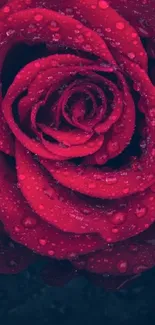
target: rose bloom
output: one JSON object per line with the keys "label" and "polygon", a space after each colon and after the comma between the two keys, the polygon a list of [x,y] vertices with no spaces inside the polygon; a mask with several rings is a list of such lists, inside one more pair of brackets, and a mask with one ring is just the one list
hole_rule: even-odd
{"label": "rose bloom", "polygon": [[0,216],[1,224],[0,239],[1,246],[0,273],[17,273],[33,260],[35,254],[49,256],[49,265],[42,275],[52,284],[53,274],[60,284],[83,271],[91,280],[104,286],[118,288],[147,269],[153,267],[155,263],[155,135],[155,7],[154,0],[131,1],[123,0],[9,0],[0,0],[0,68],[1,72],[0,149]]}

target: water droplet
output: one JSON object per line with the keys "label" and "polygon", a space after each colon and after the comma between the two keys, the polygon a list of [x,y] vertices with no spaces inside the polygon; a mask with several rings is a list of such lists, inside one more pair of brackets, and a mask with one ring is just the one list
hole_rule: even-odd
{"label": "water droplet", "polygon": [[118,213],[113,214],[110,219],[110,220],[113,224],[118,225],[122,224],[126,221],[126,217],[127,217],[126,213],[120,212],[116,212]]}
{"label": "water droplet", "polygon": [[155,127],[155,119],[154,119],[150,121],[151,125],[151,126]]}
{"label": "water droplet", "polygon": [[56,21],[53,21],[51,22],[49,27],[51,31],[56,32],[58,32],[60,28],[60,27]]}
{"label": "water droplet", "polygon": [[117,22],[116,24],[116,28],[120,30],[122,30],[126,27],[125,26],[123,22]]}
{"label": "water droplet", "polygon": [[153,117],[151,118],[155,117],[155,108],[151,108],[148,112],[150,117]]}
{"label": "water droplet", "polygon": [[118,228],[114,227],[113,229],[112,227],[112,233],[117,234],[119,232]]}
{"label": "water droplet", "polygon": [[131,34],[132,38],[136,38],[137,37],[137,33],[134,32]]}
{"label": "water droplet", "polygon": [[20,228],[17,226],[15,226],[14,229],[15,232],[18,233],[20,232]]}
{"label": "water droplet", "polygon": [[36,68],[40,68],[40,63],[39,62],[35,62],[34,65]]}
{"label": "water droplet", "polygon": [[118,180],[117,179],[115,176],[108,176],[108,178],[107,176],[105,180],[108,185],[112,185],[117,183]]}
{"label": "water droplet", "polygon": [[96,9],[96,5],[91,5],[91,7],[93,10]]}
{"label": "water droplet", "polygon": [[110,32],[111,32],[111,28],[105,28],[105,31]]}
{"label": "water droplet", "polygon": [[40,210],[44,210],[44,206],[41,204],[40,203],[39,208]]}
{"label": "water droplet", "polygon": [[93,211],[89,208],[85,208],[81,210],[82,213],[86,215],[88,215]]}
{"label": "water droplet", "polygon": [[144,265],[138,265],[133,268],[133,272],[136,274],[141,273],[146,270],[148,269],[148,267]]}
{"label": "water droplet", "polygon": [[37,219],[33,217],[25,217],[22,221],[23,226],[26,228],[34,228],[37,224]]}
{"label": "water droplet", "polygon": [[113,242],[112,241],[112,238],[111,237],[108,237],[104,239],[109,243]]}
{"label": "water droplet", "polygon": [[114,141],[109,141],[108,146],[107,144],[107,149],[109,153],[114,153],[118,151],[119,149],[119,143],[116,141],[112,142]]}
{"label": "water droplet", "polygon": [[44,18],[43,17],[41,14],[36,14],[34,17],[35,21],[39,22],[40,21]]}
{"label": "water droplet", "polygon": [[138,206],[136,209],[135,213],[138,218],[141,218],[145,216],[147,212],[147,208],[145,207]]}
{"label": "water droplet", "polygon": [[49,250],[48,253],[49,256],[53,256],[54,255],[54,251],[53,250]]}
{"label": "water droplet", "polygon": [[52,188],[48,187],[50,188],[45,189],[47,188],[43,189],[45,195],[47,195],[50,199],[54,199],[55,195],[55,190],[54,192],[53,188]]}
{"label": "water droplet", "polygon": [[117,267],[120,273],[126,273],[128,265],[127,261],[123,260],[119,261],[119,263],[117,265]]}
{"label": "water droplet", "polygon": [[102,9],[106,9],[110,6],[109,5],[106,1],[102,0],[100,0],[98,3],[99,8]]}
{"label": "water droplet", "polygon": [[2,9],[4,13],[9,13],[10,11],[10,7],[8,6],[6,6]]}
{"label": "water droplet", "polygon": [[155,156],[155,146],[153,149],[152,147],[151,154],[154,158]]}
{"label": "water droplet", "polygon": [[128,194],[129,192],[129,188],[125,188],[121,191],[125,194]]}
{"label": "water droplet", "polygon": [[18,178],[20,179],[18,180],[22,180],[20,181],[25,180],[25,178],[26,178],[24,174],[19,174]]}
{"label": "water droplet", "polygon": [[13,260],[11,260],[7,262],[7,265],[10,267],[16,267],[18,265],[17,261]]}
{"label": "water droplet", "polygon": [[56,42],[60,41],[61,37],[62,36],[58,33],[57,33],[52,36],[52,40]]}
{"label": "water droplet", "polygon": [[75,42],[80,44],[84,43],[84,39],[83,35],[79,35],[75,38]]}
{"label": "water droplet", "polygon": [[129,54],[128,52],[128,56],[130,59],[134,59],[135,57],[135,53],[131,52]]}
{"label": "water droplet", "polygon": [[45,239],[39,239],[39,243],[41,246],[45,246],[47,244],[47,240]]}
{"label": "water droplet", "polygon": [[10,29],[10,31],[9,29],[6,33],[7,36],[11,36],[11,35],[15,34],[15,30]]}

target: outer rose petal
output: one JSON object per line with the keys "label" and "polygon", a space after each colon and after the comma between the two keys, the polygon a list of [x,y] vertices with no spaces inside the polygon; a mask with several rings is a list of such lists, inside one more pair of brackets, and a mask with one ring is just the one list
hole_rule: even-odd
{"label": "outer rose petal", "polygon": [[102,274],[104,273],[112,275],[121,275],[119,274],[127,275],[131,275],[138,274],[148,269],[153,267],[155,264],[155,246],[146,242],[142,242],[139,240],[139,236],[125,241],[113,245],[115,246],[108,247],[99,252],[97,252],[80,257],[73,262],[74,266],[81,269],[85,269],[91,272],[96,273]]}
{"label": "outer rose petal", "polygon": [[[90,233],[95,232],[99,233],[109,242],[127,238],[137,234],[147,228],[154,222],[154,193],[149,190],[143,195],[132,196],[123,201],[116,202],[111,200],[109,204],[95,200],[90,200],[86,197],[80,197],[68,189],[56,184],[52,177],[45,173],[39,165],[33,158],[32,155],[23,148],[20,143],[17,143],[16,148],[16,156],[18,179],[20,186],[22,192],[34,211],[44,220],[65,231],[77,233]],[[45,193],[49,191],[49,195]]]}
{"label": "outer rose petal", "polygon": [[138,32],[138,34],[144,37],[149,37],[154,36],[155,28],[155,18],[154,20],[155,12],[155,5],[154,0],[138,1],[130,0],[130,2],[122,0],[108,0],[108,1],[113,8],[114,8],[126,19],[135,27]]}
{"label": "outer rose petal", "polygon": [[[14,240],[26,246],[32,250],[42,255],[46,255],[50,257],[63,258],[69,258],[82,254],[86,254],[89,252],[100,249],[105,245],[104,241],[96,235],[75,235],[71,233],[64,233],[44,222],[31,210],[21,193],[17,185],[15,176],[10,169],[2,155],[0,157],[0,167],[1,171],[0,176],[0,206],[1,212],[0,219],[4,224],[6,230]],[[45,194],[50,197],[50,191]]]}
{"label": "outer rose petal", "polygon": [[[131,1],[129,2],[126,0],[106,0],[108,1],[101,0],[100,2],[102,8],[106,7],[105,1],[106,2],[113,8],[123,17],[128,21],[129,21],[132,26],[135,27],[139,35],[143,37],[148,37],[154,36],[155,24],[154,16],[155,14],[155,9],[154,0],[140,1],[129,0]],[[58,11],[61,10],[66,14],[75,15],[76,18],[76,9],[78,5],[78,3],[74,0],[59,0],[59,3],[57,0],[53,0],[50,2],[47,0],[44,1],[44,7]],[[36,6],[41,6],[43,1],[39,0],[33,0],[33,5]],[[95,5],[96,1],[94,1]]]}
{"label": "outer rose petal", "polygon": [[[116,50],[126,56],[131,58],[131,53],[134,61],[138,63],[146,70],[147,64],[147,57],[138,35],[135,30],[132,26],[132,20],[131,25],[113,9],[113,0],[111,1],[112,8],[108,5],[108,1],[90,0],[78,0],[78,4],[76,0],[67,0],[58,2],[55,0],[52,3],[52,8],[55,10],[61,10],[67,15],[69,14],[73,17],[87,25],[91,28],[98,30],[101,35],[102,35],[104,40],[114,48],[114,54]],[[145,15],[145,10],[140,9],[140,13],[139,18],[143,15],[143,10]],[[121,12],[123,11],[124,5],[123,3],[119,8],[122,8]],[[130,11],[130,5],[125,7],[127,8],[127,12],[129,6],[129,13]],[[115,5],[117,8],[118,1],[115,1]],[[49,3],[46,3],[45,6],[49,7]],[[150,11],[151,7],[152,6],[148,6]],[[151,12],[151,17],[154,17]]]}

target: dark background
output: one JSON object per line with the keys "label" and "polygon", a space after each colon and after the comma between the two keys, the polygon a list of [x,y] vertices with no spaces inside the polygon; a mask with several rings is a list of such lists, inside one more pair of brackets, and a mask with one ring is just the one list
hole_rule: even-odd
{"label": "dark background", "polygon": [[40,276],[40,266],[38,264],[32,266],[27,270],[17,275],[0,275],[0,325],[21,325],[34,324],[43,325],[47,324],[54,325],[79,325],[87,324],[92,325],[96,324],[98,325],[102,324],[109,325],[117,324],[124,325],[151,325],[155,324],[155,269],[145,273],[131,284],[128,289],[122,289],[118,292],[106,292],[101,288],[96,287],[82,277],[73,280],[63,287],[51,287],[44,284]]}

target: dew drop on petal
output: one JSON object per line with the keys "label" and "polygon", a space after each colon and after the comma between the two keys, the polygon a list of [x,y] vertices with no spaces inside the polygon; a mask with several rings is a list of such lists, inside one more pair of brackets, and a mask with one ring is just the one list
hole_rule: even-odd
{"label": "dew drop on petal", "polygon": [[58,32],[60,28],[57,22],[55,21],[53,21],[51,22],[49,27],[51,31],[56,32]]}
{"label": "dew drop on petal", "polygon": [[105,28],[105,31],[109,33],[111,32],[111,28]]}
{"label": "dew drop on petal", "polygon": [[80,210],[82,211],[81,212],[86,215],[88,215],[93,211],[89,208],[84,208]]}
{"label": "dew drop on petal", "polygon": [[14,229],[15,233],[19,233],[20,232],[20,228],[17,226],[15,226]]}
{"label": "dew drop on petal", "polygon": [[96,9],[96,5],[91,5],[91,7],[93,10]]}
{"label": "dew drop on petal", "polygon": [[153,149],[152,147],[151,154],[154,158],[155,156],[155,146]]}
{"label": "dew drop on petal", "polygon": [[2,9],[4,13],[9,13],[10,11],[10,7],[8,6],[6,6]]}
{"label": "dew drop on petal", "polygon": [[128,56],[130,59],[134,59],[135,57],[135,53],[131,52],[129,54],[128,52]]}
{"label": "dew drop on petal", "polygon": [[45,189],[47,188],[44,189],[44,194],[48,196],[50,199],[54,199],[55,195],[55,192],[52,188],[48,187],[50,188]]}
{"label": "dew drop on petal", "polygon": [[36,14],[34,17],[35,21],[39,22],[40,21],[44,18],[43,17],[41,14]]}
{"label": "dew drop on petal", "polygon": [[119,232],[118,228],[114,227],[113,229],[112,227],[112,233],[117,234]]}
{"label": "dew drop on petal", "polygon": [[142,207],[138,206],[136,209],[135,213],[138,218],[141,218],[145,216],[147,212],[147,208],[146,207]]}
{"label": "dew drop on petal", "polygon": [[116,141],[113,142],[111,141],[110,140],[107,146],[107,149],[109,153],[114,153],[118,151],[119,149],[119,143]]}
{"label": "dew drop on petal", "polygon": [[44,206],[41,204],[40,203],[39,208],[40,210],[44,210]]}
{"label": "dew drop on petal", "polygon": [[155,117],[155,108],[151,108],[148,112],[150,117]]}
{"label": "dew drop on petal", "polygon": [[24,174],[21,174],[18,176],[19,180],[23,181],[21,180],[25,180],[25,175]]}
{"label": "dew drop on petal", "polygon": [[125,188],[121,191],[125,194],[128,194],[129,192],[129,188]]}
{"label": "dew drop on petal", "polygon": [[53,256],[54,255],[54,251],[53,250],[49,250],[48,253],[49,256]]}
{"label": "dew drop on petal", "polygon": [[107,176],[105,180],[108,185],[112,185],[117,183],[118,179],[117,181],[117,178],[113,176],[109,176],[108,178]]}
{"label": "dew drop on petal", "polygon": [[39,243],[41,246],[45,246],[47,244],[47,240],[45,239],[39,239]]}
{"label": "dew drop on petal", "polygon": [[106,1],[102,0],[99,0],[98,5],[100,9],[106,9],[110,6],[109,5]]}
{"label": "dew drop on petal", "polygon": [[37,219],[32,217],[27,217],[23,219],[22,222],[23,226],[26,228],[34,228],[37,224]]}
{"label": "dew drop on petal", "polygon": [[117,22],[116,24],[116,28],[119,30],[123,30],[125,27],[124,23],[122,22]]}
{"label": "dew drop on petal", "polygon": [[132,38],[136,38],[137,37],[137,33],[134,32],[131,34]]}
{"label": "dew drop on petal", "polygon": [[16,267],[18,265],[17,261],[13,260],[11,260],[7,262],[7,265],[10,267]]}
{"label": "dew drop on petal", "polygon": [[118,225],[123,224],[126,220],[126,216],[128,216],[124,213],[122,212],[118,212],[114,214],[113,214],[111,218],[110,219],[110,220],[113,224]]}
{"label": "dew drop on petal", "polygon": [[122,260],[118,262],[117,267],[120,273],[126,273],[128,265],[127,262],[128,261]]}
{"label": "dew drop on petal", "polygon": [[141,273],[148,269],[148,267],[144,265],[138,265],[134,267],[133,270],[134,273],[137,274]]}
{"label": "dew drop on petal", "polygon": [[75,38],[75,42],[79,44],[80,44],[84,43],[84,39],[83,35],[79,35]]}

